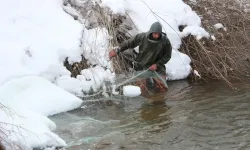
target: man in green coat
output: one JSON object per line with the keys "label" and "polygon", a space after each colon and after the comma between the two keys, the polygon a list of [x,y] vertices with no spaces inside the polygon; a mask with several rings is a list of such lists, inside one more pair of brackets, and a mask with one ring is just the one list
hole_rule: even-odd
{"label": "man in green coat", "polygon": [[158,22],[154,22],[151,26],[149,31],[145,33],[141,33],[136,35],[128,40],[123,42],[116,50],[113,50],[109,52],[109,57],[113,57],[117,55],[117,53],[123,52],[128,49],[132,49],[138,46],[139,46],[139,52],[137,55],[135,60],[138,66],[136,70],[144,70],[149,69],[149,70],[158,72],[161,76],[166,76],[166,70],[165,65],[171,58],[172,51],[172,47],[170,42],[165,33],[162,32],[162,25]]}

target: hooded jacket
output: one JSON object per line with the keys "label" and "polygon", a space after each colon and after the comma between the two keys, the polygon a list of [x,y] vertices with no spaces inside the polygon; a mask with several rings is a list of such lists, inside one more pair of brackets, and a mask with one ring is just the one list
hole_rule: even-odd
{"label": "hooded jacket", "polygon": [[[123,42],[120,46],[120,52],[121,52],[127,49],[131,48],[131,49],[136,47],[139,46],[139,53],[137,59],[137,60],[139,64],[143,69],[147,69],[153,64],[157,64],[157,72],[164,75],[166,74],[166,70],[165,65],[171,58],[172,51],[172,47],[170,42],[165,33],[162,32],[162,27],[160,23],[156,22],[151,25],[151,26],[149,31],[145,33],[140,33],[126,41]],[[160,33],[160,35],[159,39],[155,40],[152,37],[152,33],[155,32]]]}

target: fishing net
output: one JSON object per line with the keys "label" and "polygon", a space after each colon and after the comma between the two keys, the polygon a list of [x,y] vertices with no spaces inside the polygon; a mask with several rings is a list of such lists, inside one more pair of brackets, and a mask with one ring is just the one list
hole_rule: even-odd
{"label": "fishing net", "polygon": [[117,75],[116,86],[116,88],[119,88],[123,86],[128,84],[133,85],[139,86],[141,90],[142,96],[150,95],[161,92],[165,92],[168,90],[168,86],[166,82],[166,76],[163,76],[158,73],[154,71],[146,70],[142,71],[138,71],[125,75]]}

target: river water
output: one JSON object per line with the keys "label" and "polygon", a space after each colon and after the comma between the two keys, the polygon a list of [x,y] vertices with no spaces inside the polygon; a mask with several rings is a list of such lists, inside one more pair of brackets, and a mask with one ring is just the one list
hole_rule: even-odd
{"label": "river water", "polygon": [[[90,149],[111,150],[186,150],[240,150],[250,149],[250,90],[246,87],[241,87],[237,89],[232,89],[220,82],[215,81],[206,83],[191,84],[184,80],[184,81],[169,82],[169,91],[163,95],[166,96],[165,103],[157,104],[152,104],[146,99],[139,97],[131,99],[124,99],[122,104],[117,102],[104,105],[103,103],[98,103],[88,104],[83,108],[51,117],[51,118],[57,125],[57,129],[55,132],[67,142],[69,150],[86,150]],[[157,95],[158,99],[162,95]]]}

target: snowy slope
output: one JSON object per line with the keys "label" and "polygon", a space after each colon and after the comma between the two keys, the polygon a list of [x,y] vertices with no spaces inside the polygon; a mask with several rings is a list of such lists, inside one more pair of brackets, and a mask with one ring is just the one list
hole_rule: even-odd
{"label": "snowy slope", "polygon": [[[0,80],[0,84],[12,78],[27,75],[39,75],[45,72],[53,72],[49,70],[56,66],[56,67],[61,66],[62,62],[66,56],[70,56],[70,60],[76,61],[81,59],[80,55],[81,51],[79,48],[81,35],[83,28],[81,24],[73,20],[73,18],[64,12],[62,8],[62,1],[58,0],[44,0],[41,2],[37,0],[9,0],[1,3],[0,8],[1,19],[0,30]],[[60,71],[53,76],[57,76],[60,73],[65,74],[66,70],[62,67],[56,71]]]}
{"label": "snowy slope", "polygon": [[[4,136],[10,142],[16,142],[25,149],[30,149],[33,147],[56,146],[66,146],[66,143],[59,137],[52,132],[57,126],[45,116],[56,114],[77,108],[81,105],[82,101],[78,98],[55,85],[51,83],[43,78],[34,76],[29,76],[18,79],[14,79],[8,82],[0,87],[0,103],[4,105],[7,109],[1,108],[0,111],[0,121],[1,129],[5,134],[0,136]],[[7,146],[9,144],[3,143]]]}

